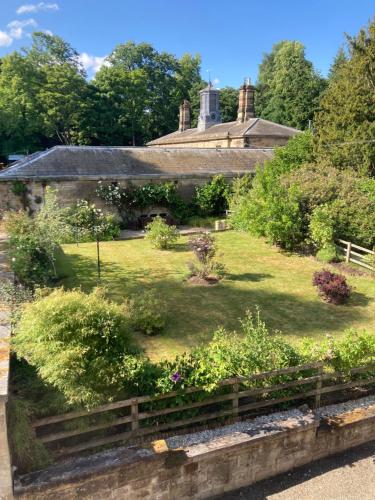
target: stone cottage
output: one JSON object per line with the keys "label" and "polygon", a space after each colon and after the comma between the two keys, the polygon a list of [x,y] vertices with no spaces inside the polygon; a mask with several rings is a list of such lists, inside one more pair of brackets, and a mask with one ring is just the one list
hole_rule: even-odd
{"label": "stone cottage", "polygon": [[0,173],[0,212],[11,209],[20,209],[25,201],[24,197],[14,193],[14,187],[21,182],[27,187],[26,200],[29,207],[34,210],[43,202],[46,185],[58,190],[59,199],[62,205],[69,206],[79,199],[86,199],[101,205],[101,200],[94,195],[98,181],[114,182],[121,186],[125,186],[130,183],[141,185],[152,182],[161,182],[170,181],[175,183],[180,194],[187,200],[191,197],[197,185],[203,184],[215,175],[222,174],[229,180],[237,176],[254,172],[256,167],[273,156],[273,149],[257,149],[235,148],[230,149],[190,148],[112,147],[67,146],[57,146],[46,151],[33,154],[26,157]]}

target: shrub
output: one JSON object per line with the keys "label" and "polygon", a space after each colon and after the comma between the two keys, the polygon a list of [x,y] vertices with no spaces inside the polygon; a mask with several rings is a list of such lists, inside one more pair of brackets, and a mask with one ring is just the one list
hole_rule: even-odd
{"label": "shrub", "polygon": [[65,291],[56,288],[48,296],[39,298],[23,307],[21,318],[17,325],[12,342],[13,347],[18,357],[22,357],[30,364],[36,368],[41,378],[62,392],[70,404],[83,404],[88,407],[109,400],[120,392],[126,382],[127,370],[132,361],[134,351],[130,342],[130,326],[120,307],[107,301],[99,289],[88,295],[79,290]]}
{"label": "shrub", "polygon": [[345,276],[336,274],[331,272],[327,270],[322,270],[314,273],[313,280],[313,285],[317,287],[319,291],[319,293],[327,302],[335,304],[341,304],[347,301],[350,295],[351,289],[347,284]]}
{"label": "shrub", "polygon": [[324,246],[326,247],[320,249],[316,254],[316,258],[321,262],[326,263],[337,262],[342,259],[335,245],[331,243],[331,245]]}
{"label": "shrub", "polygon": [[162,217],[156,216],[146,227],[146,239],[150,241],[153,246],[158,249],[166,249],[171,248],[174,243],[178,240],[179,234],[176,226],[170,226],[164,221]]}
{"label": "shrub", "polygon": [[45,196],[45,203],[34,217],[27,216],[26,212],[10,213],[6,214],[6,227],[10,240],[10,246],[11,266],[20,281],[28,286],[33,287],[37,284],[46,284],[51,277],[56,277],[55,260],[56,251],[60,243],[65,239],[68,232],[68,227],[65,221],[65,211],[58,206],[56,192],[48,187]]}
{"label": "shrub", "polygon": [[334,242],[334,220],[331,209],[329,205],[322,205],[317,207],[316,207],[312,213],[309,226],[310,236],[312,240],[320,250],[328,247],[332,247]]}
{"label": "shrub", "polygon": [[[189,353],[179,356],[175,360],[160,362],[158,378],[155,382],[155,392],[167,392],[178,387],[187,387],[191,386],[204,387],[208,392],[216,389],[220,380],[227,378],[239,376],[247,377],[258,372],[277,369],[299,364],[301,358],[296,349],[279,335],[271,334],[260,317],[259,311],[254,315],[248,311],[244,319],[241,323],[241,333],[229,332],[222,327],[214,333],[213,338],[208,344],[195,348]],[[178,378],[172,375],[179,374]]]}
{"label": "shrub", "polygon": [[192,276],[196,276],[203,279],[206,279],[210,277],[222,278],[225,274],[225,269],[224,265],[214,260],[216,252],[216,247],[214,237],[209,233],[205,233],[193,236],[189,239],[189,247],[193,252],[197,259],[197,263],[191,262],[188,263],[188,267]]}
{"label": "shrub", "polygon": [[126,301],[125,306],[126,313],[130,320],[131,325],[135,330],[148,335],[153,335],[161,331],[165,325],[166,321],[166,304],[163,300],[159,298],[157,292],[150,290],[132,297]]}
{"label": "shrub", "polygon": [[228,207],[228,199],[230,188],[223,175],[217,175],[209,182],[200,187],[196,187],[195,202],[199,210],[202,215],[218,215],[223,213]]}
{"label": "shrub", "polygon": [[35,221],[24,212],[8,212],[5,217],[5,227],[9,237],[9,254],[12,271],[14,272],[21,283],[31,288],[38,284],[46,284],[53,274],[50,258],[47,252],[39,238]]}

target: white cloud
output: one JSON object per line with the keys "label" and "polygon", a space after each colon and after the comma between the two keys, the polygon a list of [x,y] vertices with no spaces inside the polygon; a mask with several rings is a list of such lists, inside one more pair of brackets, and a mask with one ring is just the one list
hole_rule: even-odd
{"label": "white cloud", "polygon": [[86,71],[89,71],[95,74],[103,65],[108,66],[109,64],[107,60],[106,61],[106,56],[101,57],[97,56],[92,56],[84,52],[79,55],[79,60],[83,67]]}
{"label": "white cloud", "polygon": [[55,11],[59,10],[59,5],[56,3],[52,3],[40,2],[36,4],[26,4],[19,7],[16,12],[17,14],[34,13],[41,11]]}
{"label": "white cloud", "polygon": [[216,79],[213,79],[212,84],[216,86],[217,85],[221,82],[220,81],[218,78],[214,78]]}
{"label": "white cloud", "polygon": [[11,45],[13,41],[13,40],[8,34],[3,31],[0,30],[0,47],[6,47]]}
{"label": "white cloud", "polygon": [[15,20],[9,23],[7,26],[9,30],[8,32],[8,36],[13,39],[18,39],[22,38],[25,34],[24,32],[24,28],[28,26],[31,27],[35,28],[37,26],[37,22],[33,19],[32,18],[22,21]]}

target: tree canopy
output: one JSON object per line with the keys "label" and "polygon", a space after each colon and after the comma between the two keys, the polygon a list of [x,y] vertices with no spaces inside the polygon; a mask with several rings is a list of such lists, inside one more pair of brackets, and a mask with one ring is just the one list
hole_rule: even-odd
{"label": "tree canopy", "polygon": [[363,173],[375,174],[375,18],[366,29],[362,29],[356,38],[347,37],[348,43],[349,57],[345,62],[341,56],[340,70],[334,69],[334,77],[331,76],[329,85],[322,98],[319,111],[316,115],[314,123],[316,129],[315,140],[316,152],[319,159],[327,160],[333,165],[339,168],[351,167]]}
{"label": "tree canopy", "polygon": [[265,54],[259,69],[256,98],[256,108],[257,116],[285,125],[302,129],[308,128],[309,122],[318,106],[320,96],[325,86],[325,80],[315,71],[311,62],[306,59],[304,46],[299,41],[281,41],[273,46],[272,50],[269,54]]}

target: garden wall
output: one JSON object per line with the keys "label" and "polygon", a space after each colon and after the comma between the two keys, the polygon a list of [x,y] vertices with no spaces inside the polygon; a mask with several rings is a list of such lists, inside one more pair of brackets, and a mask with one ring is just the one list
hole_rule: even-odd
{"label": "garden wall", "polygon": [[[108,209],[103,200],[96,196],[95,192],[98,184],[99,179],[87,179],[83,178],[74,180],[42,181],[25,182],[28,188],[26,199],[27,206],[36,211],[43,201],[46,185],[50,186],[58,191],[58,197],[60,205],[65,207],[73,205],[77,200],[84,199],[93,202],[99,207]],[[209,174],[204,174],[193,177],[181,175],[179,178],[174,178],[161,177],[157,179],[145,177],[126,180],[120,179],[108,179],[102,182],[117,182],[121,186],[126,186],[130,182],[135,185],[141,186],[151,182],[159,183],[164,182],[174,182],[177,186],[177,190],[181,197],[188,201],[192,198],[195,192],[195,187],[203,185],[211,179],[213,175]],[[12,182],[8,182],[0,181],[0,218],[5,211],[12,210],[21,210],[24,206],[21,197],[12,193]],[[231,181],[237,174],[228,174],[226,177]]]}
{"label": "garden wall", "polygon": [[[11,465],[7,429],[6,408],[8,397],[9,363],[10,355],[10,350],[9,346],[10,334],[9,313],[6,307],[0,301],[0,500],[12,498],[12,480]],[[1,247],[3,244],[1,233],[0,236],[0,281],[11,278],[11,276],[7,269],[5,252]]]}
{"label": "garden wall", "polygon": [[355,411],[336,411],[333,418],[319,417],[309,411],[304,413],[298,410],[281,413],[257,427],[253,425],[225,435],[225,431],[206,442],[194,444],[194,436],[190,436],[190,445],[183,448],[171,448],[171,440],[154,442],[150,448],[120,448],[73,460],[40,473],[30,474],[22,478],[16,488],[16,497],[27,500],[56,499],[62,500],[83,498],[92,500],[104,498],[127,499],[146,498],[157,500],[193,498],[201,499],[239,488],[326,456],[366,442],[375,438],[375,398],[370,405],[359,405]]}

